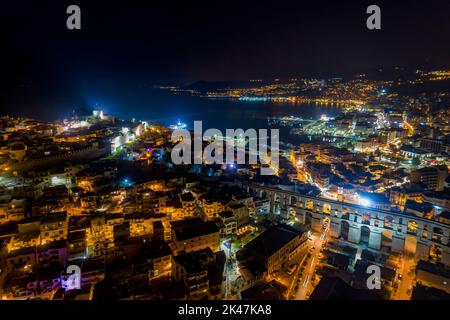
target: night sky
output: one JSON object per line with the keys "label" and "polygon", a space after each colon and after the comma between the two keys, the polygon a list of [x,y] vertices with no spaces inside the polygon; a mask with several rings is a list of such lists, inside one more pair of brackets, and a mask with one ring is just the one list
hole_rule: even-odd
{"label": "night sky", "polygon": [[[378,1],[177,1],[86,1],[82,0],[28,1],[16,0],[2,3],[0,27],[2,35],[1,55],[3,84],[1,88],[2,110],[39,109],[42,103],[51,99],[77,101],[92,87],[113,85],[134,86],[157,84],[187,84],[198,80],[215,81],[243,80],[258,78],[347,74],[400,65],[405,66],[450,67],[450,0],[416,1],[412,0]],[[380,5],[382,13],[382,30],[367,30],[365,9],[371,4]],[[66,28],[66,7],[74,3],[81,7],[82,30],[71,31]]]}

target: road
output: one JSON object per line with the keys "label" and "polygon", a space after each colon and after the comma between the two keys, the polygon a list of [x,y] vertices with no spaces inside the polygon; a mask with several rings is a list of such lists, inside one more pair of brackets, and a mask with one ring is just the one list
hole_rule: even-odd
{"label": "road", "polygon": [[[232,261],[231,244],[227,242],[229,241],[225,241],[221,243],[221,248],[225,253],[226,257],[225,266],[225,299],[227,299],[231,294],[231,288],[230,279],[232,275],[234,265],[230,266],[231,263],[232,265]],[[226,243],[228,243],[228,247],[227,245]]]}
{"label": "road", "polygon": [[231,247],[231,242],[228,247],[228,245],[225,244],[229,241],[227,240],[221,243],[221,249],[225,252],[226,256],[225,268],[224,272],[225,276],[225,289],[224,298],[227,300],[235,300],[236,296],[233,292],[233,288],[236,289],[234,286],[236,280],[239,276],[239,270],[236,262],[235,253]]}
{"label": "road", "polygon": [[299,278],[299,273],[301,266],[305,260],[306,258],[306,253],[302,253],[302,257],[299,260],[294,271],[294,275],[291,280],[290,283],[287,294],[287,298],[290,299],[291,294],[294,289],[297,282],[298,276]]}
{"label": "road", "polygon": [[313,236],[311,256],[310,258],[306,260],[306,265],[304,274],[299,277],[300,281],[300,284],[296,293],[295,294],[295,300],[305,300],[309,291],[311,291],[313,286],[312,281],[313,276],[318,263],[319,263],[319,255],[322,248],[327,239],[329,230],[329,224],[327,223],[325,227],[321,233],[317,236]]}
{"label": "road", "polygon": [[393,300],[410,300],[411,298],[412,289],[414,285],[414,273],[410,271],[415,267],[415,262],[413,258],[406,255],[400,256],[400,265],[397,272],[398,275],[401,275],[402,279],[399,282],[397,290],[393,296]]}

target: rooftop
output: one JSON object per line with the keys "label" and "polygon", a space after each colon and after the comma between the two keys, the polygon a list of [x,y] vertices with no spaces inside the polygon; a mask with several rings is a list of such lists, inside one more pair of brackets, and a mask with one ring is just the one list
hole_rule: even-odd
{"label": "rooftop", "polygon": [[175,257],[174,256],[175,261],[179,264],[185,269],[187,274],[193,274],[208,270],[207,269],[208,261],[214,259],[214,254],[210,248],[206,248],[201,250],[181,254]]}
{"label": "rooftop", "polygon": [[278,225],[272,227],[265,231],[246,245],[245,244],[245,248],[251,251],[268,258],[270,257],[284,246],[295,238],[301,235],[302,232],[292,227],[285,225]]}
{"label": "rooftop", "polygon": [[219,232],[219,228],[217,226],[214,222],[209,221],[207,222],[203,222],[182,227],[175,229],[175,234],[177,241],[181,241],[194,238]]}
{"label": "rooftop", "polygon": [[48,223],[63,222],[65,221],[67,217],[67,213],[65,212],[56,212],[58,213],[53,213],[42,216],[41,223],[43,224]]}
{"label": "rooftop", "polygon": [[242,300],[283,300],[283,294],[287,289],[275,281],[268,282],[270,283],[257,284],[248,288],[240,292]]}
{"label": "rooftop", "polygon": [[428,202],[419,203],[412,200],[407,200],[405,204],[405,210],[409,210],[408,209],[420,212],[425,213],[431,212],[434,208],[433,204],[432,204]]}
{"label": "rooftop", "polygon": [[376,290],[362,289],[357,289],[353,288],[343,280],[337,277],[323,277],[315,288],[313,292],[310,297],[310,300],[382,300],[382,297],[377,294]]}
{"label": "rooftop", "polygon": [[180,197],[182,201],[184,201],[189,202],[194,200],[195,199],[192,193],[190,192],[186,192],[188,193],[184,193],[180,194]]}
{"label": "rooftop", "polygon": [[444,267],[444,265],[440,264],[435,264],[427,261],[421,260],[420,260],[417,265],[417,271],[421,270],[426,272],[444,277],[450,279],[450,269]]}
{"label": "rooftop", "polygon": [[164,241],[151,241],[150,244],[149,244],[144,247],[145,256],[149,259],[153,259],[169,255],[171,255],[171,250],[168,244]]}

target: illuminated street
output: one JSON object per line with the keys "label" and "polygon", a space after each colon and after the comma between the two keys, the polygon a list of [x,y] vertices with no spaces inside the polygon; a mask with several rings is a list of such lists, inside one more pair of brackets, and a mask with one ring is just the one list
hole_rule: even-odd
{"label": "illuminated street", "polygon": [[318,235],[312,235],[312,240],[310,246],[310,251],[311,255],[305,259],[302,265],[304,266],[304,271],[298,274],[298,282],[299,284],[298,289],[295,293],[294,298],[296,300],[304,300],[308,298],[313,289],[314,284],[313,280],[315,272],[316,267],[319,262],[319,256],[324,244],[326,243],[328,237],[329,227],[329,223],[325,223],[322,233]]}
{"label": "illuminated street", "polygon": [[397,300],[411,300],[412,289],[414,285],[415,275],[413,271],[416,265],[416,264],[413,258],[408,256],[401,256],[400,259],[400,263],[399,267],[397,271],[397,275],[401,275],[401,280],[399,280],[399,284],[397,289],[393,298]]}

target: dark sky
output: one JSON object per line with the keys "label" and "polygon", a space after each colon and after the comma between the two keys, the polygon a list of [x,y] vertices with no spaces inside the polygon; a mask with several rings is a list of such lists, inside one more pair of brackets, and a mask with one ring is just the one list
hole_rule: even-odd
{"label": "dark sky", "polygon": [[[335,1],[283,1],[224,0],[196,1],[148,1],[42,0],[15,0],[2,3],[0,17],[2,78],[6,84],[1,87],[2,98],[10,98],[22,88],[33,87],[35,96],[54,94],[77,95],[78,88],[85,88],[98,83],[188,83],[200,80],[238,80],[323,74],[346,74],[395,65],[412,66],[450,66],[450,0]],[[66,29],[66,7],[71,4],[80,5],[82,13],[82,31],[71,31]],[[366,28],[366,7],[371,4],[379,4],[382,12],[382,30],[371,31]]]}

